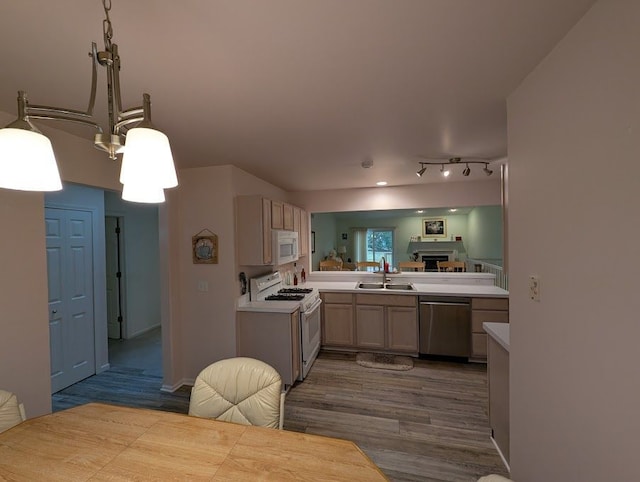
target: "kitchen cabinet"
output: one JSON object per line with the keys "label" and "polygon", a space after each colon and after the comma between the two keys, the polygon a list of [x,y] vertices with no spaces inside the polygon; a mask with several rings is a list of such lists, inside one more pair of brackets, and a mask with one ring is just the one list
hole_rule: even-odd
{"label": "kitchen cabinet", "polygon": [[237,312],[237,356],[244,356],[261,360],[275,368],[281,376],[284,385],[293,385],[301,372],[299,309],[292,313],[252,312]]}
{"label": "kitchen cabinet", "polygon": [[309,249],[309,237],[310,233],[309,226],[309,220],[308,213],[304,209],[300,209],[300,215],[299,238],[299,248],[300,256],[307,256],[310,254]]}
{"label": "kitchen cabinet", "polygon": [[272,201],[261,196],[237,196],[236,201],[236,240],[238,264],[247,266],[268,265],[272,264]]}
{"label": "kitchen cabinet", "polygon": [[406,352],[414,354],[418,354],[418,322],[417,297],[401,295],[365,294],[356,294],[356,303],[355,307],[356,317],[356,347],[396,352]]}
{"label": "kitchen cabinet", "polygon": [[323,300],[322,321],[322,345],[330,347],[341,347],[346,348],[355,346],[355,323],[353,311],[353,296],[351,293],[335,292],[325,292],[320,294]]}
{"label": "kitchen cabinet", "polygon": [[470,361],[476,361],[485,362],[487,358],[487,335],[482,326],[484,322],[509,323],[509,302],[508,298],[473,298],[471,305],[472,309],[471,346],[471,352]]}
{"label": "kitchen cabinet", "polygon": [[284,202],[283,207],[283,230],[294,231],[294,206],[291,205]]}
{"label": "kitchen cabinet", "polygon": [[271,228],[280,230],[284,229],[284,203],[280,201],[271,201]]}
{"label": "kitchen cabinet", "polygon": [[488,365],[487,369],[488,377],[489,407],[489,420],[491,431],[491,436],[504,460],[508,465],[510,458],[509,447],[510,443],[509,386],[509,325],[489,323],[485,327],[489,333],[488,338]]}

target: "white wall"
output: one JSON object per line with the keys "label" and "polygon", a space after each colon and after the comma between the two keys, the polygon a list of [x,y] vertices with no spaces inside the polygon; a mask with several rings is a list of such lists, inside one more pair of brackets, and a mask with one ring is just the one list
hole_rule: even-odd
{"label": "white wall", "polygon": [[[192,381],[202,369],[212,362],[236,355],[235,321],[236,300],[240,295],[240,286],[235,258],[235,227],[234,200],[237,195],[261,194],[276,199],[286,199],[283,191],[237,168],[230,165],[180,170],[180,186],[169,193],[166,204],[160,210],[160,232],[162,287],[162,316],[164,388],[171,389]],[[207,228],[218,236],[218,264],[192,264],[192,236]],[[200,291],[198,287],[204,282],[208,286],[208,291]]]}
{"label": "white wall", "polygon": [[121,226],[123,255],[121,268],[123,272],[124,286],[124,316],[125,338],[132,338],[160,325],[160,264],[158,222],[158,206],[154,204],[146,204],[123,201],[119,192],[105,191],[104,195],[106,215],[122,217],[123,221]]}
{"label": "white wall", "polygon": [[[640,427],[640,379],[637,354],[640,337],[638,290],[640,224],[637,211],[640,199],[640,2],[633,0],[600,0],[508,99],[509,167],[510,316],[511,324],[511,455],[512,477],[519,482],[560,481],[640,481],[638,458]],[[541,301],[528,300],[528,275],[540,276]]]}

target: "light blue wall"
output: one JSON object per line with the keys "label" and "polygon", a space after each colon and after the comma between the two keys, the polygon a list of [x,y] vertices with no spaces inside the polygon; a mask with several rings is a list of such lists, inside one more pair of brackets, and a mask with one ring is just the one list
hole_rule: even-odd
{"label": "light blue wall", "polygon": [[475,259],[482,260],[495,264],[502,265],[503,242],[502,221],[502,210],[500,206],[483,206],[474,208],[468,215],[468,223],[469,241],[468,256]]}
{"label": "light blue wall", "polygon": [[328,255],[330,250],[334,249],[337,250],[336,240],[338,231],[335,216],[331,213],[315,213],[311,215],[312,232],[315,232],[315,253],[312,254],[312,270],[319,270],[319,261],[323,259]]}

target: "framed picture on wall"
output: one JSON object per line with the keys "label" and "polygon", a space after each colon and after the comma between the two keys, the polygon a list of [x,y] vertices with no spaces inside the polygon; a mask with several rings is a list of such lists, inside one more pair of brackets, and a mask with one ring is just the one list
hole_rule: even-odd
{"label": "framed picture on wall", "polygon": [[429,239],[434,238],[446,238],[446,219],[442,218],[422,218],[422,236]]}

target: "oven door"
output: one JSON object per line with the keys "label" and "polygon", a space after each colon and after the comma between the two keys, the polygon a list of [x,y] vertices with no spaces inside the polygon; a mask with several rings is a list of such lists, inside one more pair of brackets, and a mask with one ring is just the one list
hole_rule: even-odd
{"label": "oven door", "polygon": [[301,313],[300,318],[301,346],[301,367],[299,380],[303,380],[306,376],[318,354],[320,347],[321,325],[321,313],[320,308],[323,300],[319,299],[306,311]]}

